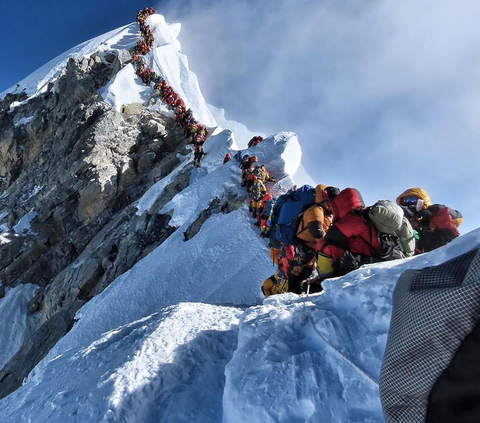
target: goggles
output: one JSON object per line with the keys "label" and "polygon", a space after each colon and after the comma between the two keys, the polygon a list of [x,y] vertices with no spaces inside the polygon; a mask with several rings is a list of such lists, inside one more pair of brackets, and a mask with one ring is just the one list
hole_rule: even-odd
{"label": "goggles", "polygon": [[415,196],[406,196],[401,199],[401,205],[404,206],[416,206],[419,200],[419,198]]}

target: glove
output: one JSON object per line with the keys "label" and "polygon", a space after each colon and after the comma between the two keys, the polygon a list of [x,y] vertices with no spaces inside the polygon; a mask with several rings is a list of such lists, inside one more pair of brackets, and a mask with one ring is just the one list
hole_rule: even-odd
{"label": "glove", "polygon": [[359,268],[360,264],[356,257],[351,253],[349,251],[345,251],[340,258],[338,262],[338,264],[341,268],[347,272],[349,272]]}

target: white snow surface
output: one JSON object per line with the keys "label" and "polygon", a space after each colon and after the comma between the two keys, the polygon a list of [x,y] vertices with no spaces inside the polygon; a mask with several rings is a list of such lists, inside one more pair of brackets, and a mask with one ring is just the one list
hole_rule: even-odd
{"label": "white snow surface", "polygon": [[[148,17],[147,22],[151,29],[154,36],[154,46],[144,58],[147,67],[152,69],[167,80],[168,82],[184,101],[187,107],[192,109],[197,120],[209,127],[216,127],[217,124],[206,103],[201,93],[197,77],[189,68],[187,57],[181,53],[181,46],[177,39],[180,29],[180,24],[168,25],[162,15],[153,15]],[[139,103],[146,105],[151,97],[153,89],[144,85],[134,72],[133,66],[129,65],[119,72],[101,92],[103,99],[120,111],[123,105],[134,103]]]}
{"label": "white snow surface", "polygon": [[14,125],[16,127],[22,126],[28,124],[30,122],[34,119],[34,116],[27,116],[29,117],[24,117],[17,121]]}
{"label": "white snow surface", "polygon": [[100,92],[105,101],[117,109],[117,111],[121,111],[122,106],[134,103],[146,104],[151,97],[153,90],[151,87],[146,86],[136,74],[133,65],[129,64],[121,69],[115,76]]}
{"label": "white snow surface", "polygon": [[140,32],[136,23],[133,23],[118,29],[114,30],[85,42],[61,54],[19,82],[18,86],[13,86],[0,94],[0,99],[4,97],[8,92],[17,93],[24,91],[30,98],[46,91],[49,83],[55,82],[65,67],[69,58],[75,58],[80,59],[84,57],[88,57],[96,51],[101,52],[111,50],[129,49],[135,45],[140,36]]}
{"label": "white snow surface", "polygon": [[15,232],[20,234],[25,233],[29,233],[34,234],[32,230],[31,229],[31,222],[37,215],[37,214],[32,208],[32,210],[23,216],[13,228]]}
{"label": "white snow surface", "polygon": [[[238,234],[251,236],[248,242],[258,255],[266,255],[266,249],[258,246],[255,231],[244,232],[250,224],[245,209],[230,214],[210,219],[200,233],[186,244],[177,265],[172,264],[179,250],[171,245],[167,251],[161,247],[116,281],[103,293],[87,304],[78,314],[79,321],[29,377],[24,386],[1,402],[0,422],[22,421],[77,422],[246,422],[384,422],[378,392],[378,377],[386,341],[391,310],[391,296],[398,277],[404,270],[435,265],[480,246],[480,230],[474,231],[431,253],[400,261],[366,266],[346,276],[324,282],[325,293],[308,297],[289,294],[273,297],[254,307],[213,305],[220,302],[245,302],[243,289],[258,288],[262,277],[251,272],[251,267],[259,269],[241,249],[235,252],[235,258],[224,260],[234,253],[226,244],[207,245],[208,241],[218,241],[213,234],[243,229]],[[254,281],[248,286],[234,286],[233,281],[245,283],[244,272]],[[187,281],[194,266],[199,266],[196,282]],[[189,258],[197,248],[205,248],[199,264],[199,257]],[[171,279],[174,266],[180,272]],[[245,240],[235,246],[246,248]],[[179,303],[192,300],[204,302]],[[264,271],[270,265],[262,263]]]}
{"label": "white snow surface", "polygon": [[[222,122],[205,144],[206,155],[201,167],[193,170],[189,187],[179,193],[159,211],[153,209],[156,200],[175,176],[187,166],[192,156],[185,158],[174,173],[152,186],[137,203],[137,213],[168,213],[176,230],[167,240],[79,310],[76,324],[35,368],[17,391],[0,401],[0,422],[122,422],[126,423],[183,422],[242,422],[257,423],[280,422],[384,422],[378,392],[378,379],[390,321],[392,293],[399,276],[405,269],[416,269],[438,264],[480,246],[480,228],[460,237],[448,245],[431,253],[404,260],[365,266],[343,277],[324,281],[325,292],[307,297],[288,293],[263,300],[260,288],[263,280],[276,271],[269,258],[267,242],[261,238],[245,205],[233,212],[213,214],[205,221],[196,235],[185,242],[184,233],[215,198],[236,195],[246,197],[240,182],[241,172],[235,159],[222,166],[223,155],[238,148],[232,125],[221,131]],[[155,47],[147,58],[148,64],[167,79],[193,109],[197,119],[210,126],[217,126],[176,39],[181,26],[166,24],[162,16],[148,18],[155,37]],[[58,77],[69,56],[83,57],[99,49],[129,48],[140,37],[136,23],[88,41],[60,56],[22,81],[17,91],[24,89],[31,96],[40,92]],[[37,287],[26,285],[8,290],[0,304],[0,365],[9,360],[32,329],[35,317],[27,314],[26,303],[36,292]],[[301,150],[296,134],[283,132],[269,137],[246,152],[257,155],[279,182],[268,186],[271,192],[282,193],[293,184],[292,176],[301,166]],[[117,108],[129,102],[145,102],[149,88],[142,85],[127,65],[103,91],[104,98]],[[250,134],[241,126],[241,145]],[[15,229],[28,230],[28,219]],[[84,257],[80,256],[73,268],[82,266]]]}

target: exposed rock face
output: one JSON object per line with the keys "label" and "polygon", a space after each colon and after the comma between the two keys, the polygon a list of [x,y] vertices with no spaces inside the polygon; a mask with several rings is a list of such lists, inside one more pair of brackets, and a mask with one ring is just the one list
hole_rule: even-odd
{"label": "exposed rock face", "polygon": [[[0,277],[5,284],[34,283],[44,286],[54,282],[57,277],[63,280],[75,280],[79,296],[88,299],[97,282],[106,287],[105,279],[111,280],[127,269],[141,257],[145,247],[162,242],[168,234],[150,223],[151,215],[137,217],[131,208],[124,209],[141,196],[152,183],[165,176],[179,164],[177,153],[184,152],[186,141],[163,116],[153,116],[143,109],[141,115],[133,115],[126,119],[114,109],[106,105],[98,94],[98,88],[112,76],[111,68],[100,60],[80,61],[70,60],[64,74],[49,92],[9,111],[10,103],[21,98],[9,96],[1,103],[0,168],[2,197],[0,207],[9,214],[3,218],[11,227],[33,209],[36,215],[30,223],[30,229],[18,234],[11,230],[1,234],[7,242],[0,244],[0,250],[5,250],[0,263]],[[89,264],[89,271],[83,271],[83,265],[77,265],[73,271],[68,268],[87,248],[95,237],[100,238],[107,251],[97,250],[100,259],[82,259]],[[128,245],[136,254],[124,254],[122,245]],[[47,319],[53,311],[42,306]],[[103,255],[110,257],[111,266],[106,264]],[[91,263],[103,262],[103,266],[95,266]],[[67,298],[73,300],[74,295],[70,292]],[[112,55],[111,60],[118,59],[118,55]],[[166,149],[165,144],[176,147]],[[166,219],[161,222],[168,228]]]}
{"label": "exposed rock face", "polygon": [[207,209],[203,211],[199,216],[189,227],[184,233],[184,237],[185,241],[186,241],[194,237],[199,231],[204,222],[211,216],[216,213],[228,213],[237,209],[243,205],[245,201],[245,198],[240,198],[233,193],[227,193],[226,198],[216,198],[212,201]]}
{"label": "exposed rock face", "polygon": [[41,360],[62,336],[64,336],[71,328],[73,324],[73,319],[76,312],[85,302],[80,301],[76,301],[71,303],[34,333],[22,346],[21,348],[0,372],[0,397],[4,397],[16,390],[21,385],[23,380],[27,377],[31,369],[41,361]]}
{"label": "exposed rock face", "polygon": [[[29,311],[41,313],[37,330],[0,373],[0,397],[7,395],[20,386],[23,379],[57,341],[71,328],[76,310],[95,295],[103,291],[112,281],[163,242],[177,229],[169,226],[170,216],[158,214],[159,210],[179,192],[188,186],[193,165],[187,165],[165,189],[150,212],[137,216],[134,203],[154,183],[171,173],[181,162],[181,156],[192,153],[182,132],[177,129],[173,120],[138,105],[125,106],[121,114],[104,102],[97,92],[131,58],[128,52],[112,53],[79,61],[71,59],[61,77],[43,94],[26,101],[25,94],[8,94],[0,104],[0,228],[0,286],[14,286],[24,283],[33,283],[43,287],[29,304]],[[241,205],[232,199],[218,199],[189,230],[188,237],[194,236],[211,213],[230,211]]]}

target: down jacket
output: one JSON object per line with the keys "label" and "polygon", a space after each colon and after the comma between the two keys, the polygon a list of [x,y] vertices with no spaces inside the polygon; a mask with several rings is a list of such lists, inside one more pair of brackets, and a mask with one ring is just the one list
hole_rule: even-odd
{"label": "down jacket", "polygon": [[363,199],[358,190],[351,188],[347,188],[340,193],[331,203],[331,207],[333,214],[333,223],[323,240],[317,243],[316,250],[325,255],[332,257],[334,261],[338,261],[344,252],[346,251],[366,257],[371,257],[379,255],[382,249],[378,239],[378,233],[373,224],[367,222],[362,212],[364,205]]}
{"label": "down jacket", "polygon": [[332,222],[329,204],[330,202],[326,191],[327,185],[319,184],[315,189],[315,204],[312,205],[304,211],[300,222],[297,229],[296,237],[305,242],[310,246],[314,248],[317,241],[324,237]]}

